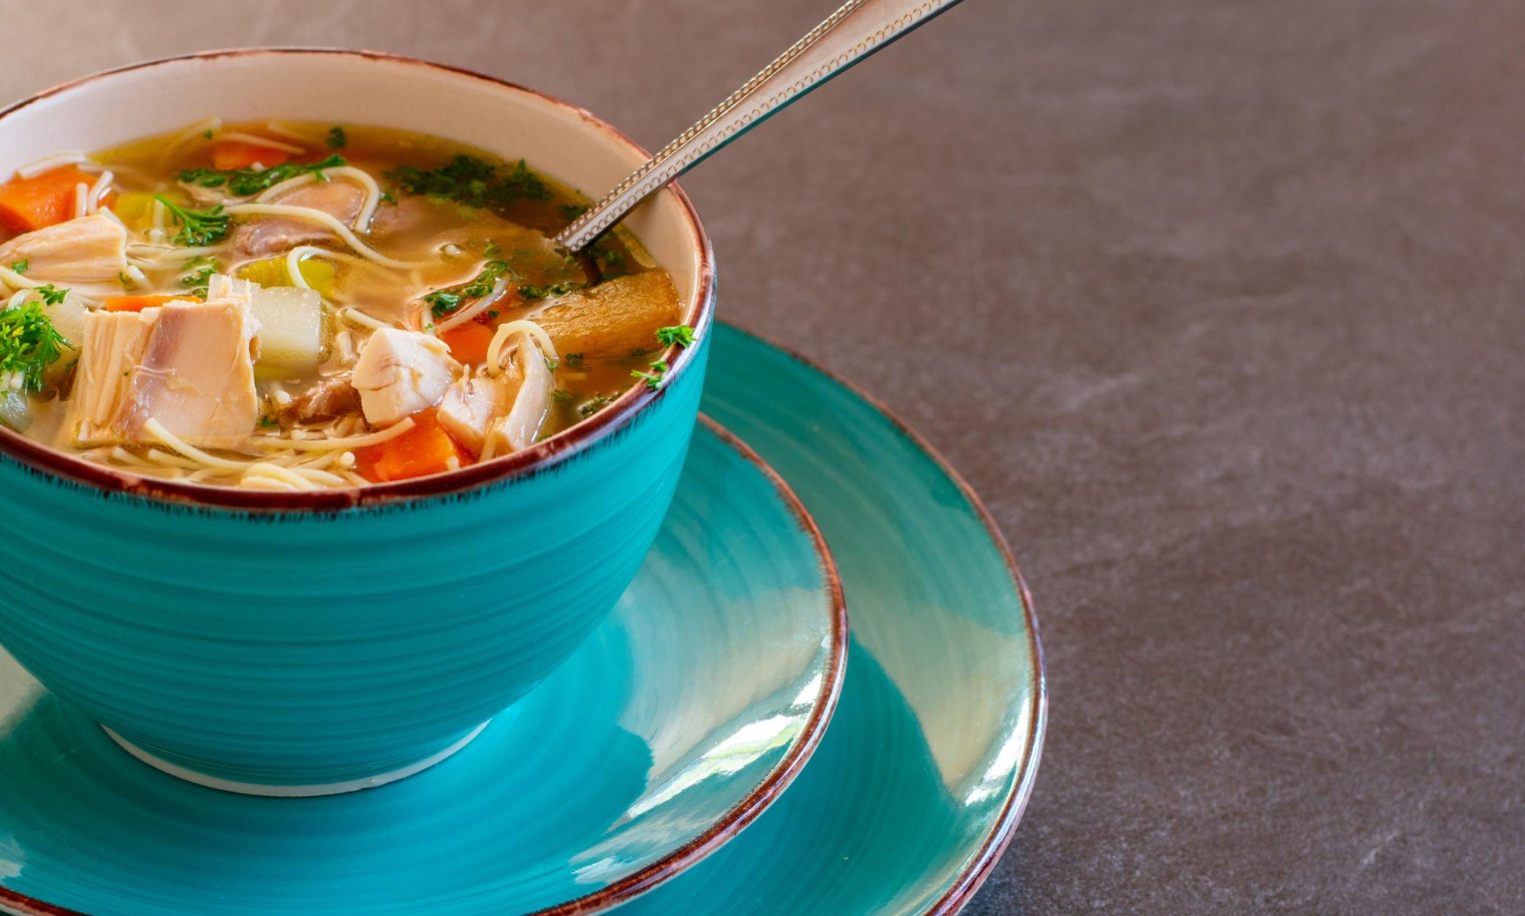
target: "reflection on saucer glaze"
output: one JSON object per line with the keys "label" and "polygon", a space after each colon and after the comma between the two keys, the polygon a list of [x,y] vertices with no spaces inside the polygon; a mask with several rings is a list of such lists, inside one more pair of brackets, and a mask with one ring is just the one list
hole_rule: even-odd
{"label": "reflection on saucer glaze", "polygon": [[718,331],[702,408],[746,440],[787,479],[815,518],[833,550],[854,620],[848,676],[832,727],[806,771],[785,797],[740,838],[691,871],[621,910],[621,916],[923,916],[956,912],[976,889],[1010,838],[1036,774],[1046,709],[1036,621],[1008,551],[971,492],[926,445],[860,393],[760,339],[726,326]]}
{"label": "reflection on saucer glaze", "polygon": [[561,669],[454,756],[426,772],[382,788],[335,797],[276,799],[229,794],[189,784],[133,760],[82,714],[42,689],[6,656],[0,659],[0,906],[28,913],[82,912],[104,916],[269,916],[429,913],[433,916],[504,916],[555,907],[557,912],[594,912],[646,890],[705,856],[752,820],[792,780],[819,739],[842,681],[845,629],[839,590],[812,526],[771,475],[719,430],[703,427],[695,437],[673,507],[644,567],[609,619]]}

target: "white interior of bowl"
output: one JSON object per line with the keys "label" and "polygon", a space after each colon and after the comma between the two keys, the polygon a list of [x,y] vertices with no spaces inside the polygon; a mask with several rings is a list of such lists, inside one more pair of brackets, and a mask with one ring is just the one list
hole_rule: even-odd
{"label": "white interior of bowl", "polygon": [[[596,198],[614,186],[645,159],[640,150],[577,108],[490,80],[411,61],[337,52],[288,52],[266,50],[166,61],[84,80],[0,118],[0,177],[40,157],[66,150],[95,150],[182,127],[215,114],[229,121],[276,119],[376,125],[417,131],[460,141],[512,158],[525,158],[532,167]],[[624,221],[661,265],[671,272],[690,320],[694,317],[704,245],[678,195],[670,191],[655,196]]]}

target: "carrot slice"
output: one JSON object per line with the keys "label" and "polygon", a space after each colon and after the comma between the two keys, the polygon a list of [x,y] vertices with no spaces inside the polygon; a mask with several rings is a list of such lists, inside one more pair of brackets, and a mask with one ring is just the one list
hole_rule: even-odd
{"label": "carrot slice", "polygon": [[471,463],[471,457],[438,422],[435,410],[431,408],[413,415],[414,427],[401,435],[381,443],[359,449],[355,452],[357,472],[373,483],[403,480],[451,470]]}
{"label": "carrot slice", "polygon": [[457,361],[467,364],[479,364],[486,361],[488,349],[495,334],[495,329],[475,321],[468,321],[461,325],[440,333],[439,338],[449,346],[451,354]]}
{"label": "carrot slice", "polygon": [[105,298],[103,302],[104,307],[107,311],[120,312],[138,312],[148,308],[163,306],[168,302],[177,301],[196,302],[200,299],[187,294],[183,295],[132,295],[109,297]]}
{"label": "carrot slice", "polygon": [[71,165],[51,170],[30,178],[14,178],[0,186],[0,222],[12,231],[21,232],[33,231],[68,220],[73,216],[77,184],[91,185],[96,179]]}
{"label": "carrot slice", "polygon": [[230,170],[247,168],[257,163],[266,168],[270,168],[286,163],[290,158],[290,154],[282,150],[241,141],[225,141],[214,146],[212,150],[212,164],[216,170]]}

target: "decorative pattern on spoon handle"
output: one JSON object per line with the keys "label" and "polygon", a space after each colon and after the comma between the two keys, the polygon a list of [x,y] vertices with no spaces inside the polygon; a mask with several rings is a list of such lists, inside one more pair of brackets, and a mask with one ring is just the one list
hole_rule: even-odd
{"label": "decorative pattern on spoon handle", "polygon": [[651,194],[781,109],[961,0],[850,0],[628,177],[556,237],[557,244],[574,251],[586,246]]}

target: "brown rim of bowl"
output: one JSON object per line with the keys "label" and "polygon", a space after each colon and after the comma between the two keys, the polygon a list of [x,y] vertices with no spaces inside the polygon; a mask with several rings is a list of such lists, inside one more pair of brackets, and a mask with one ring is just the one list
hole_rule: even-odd
{"label": "brown rim of bowl", "polygon": [[[776,801],[800,774],[817,749],[836,710],[845,679],[849,628],[844,592],[834,558],[815,521],[788,483],[744,441],[709,417],[701,414],[698,422],[763,474],[811,543],[830,604],[830,649],[817,703],[802,728],[801,737],[765,778],[709,829],[661,859],[604,888],[572,900],[529,913],[524,916],[586,916],[625,903],[693,867],[735,837]],[[89,914],[48,903],[0,886],[0,906],[31,916],[85,916]]]}
{"label": "brown rim of bowl", "polygon": [[[626,425],[635,416],[664,395],[666,387],[653,391],[643,385],[633,385],[602,411],[568,429],[509,456],[435,475],[397,482],[299,492],[266,491],[204,485],[142,476],[78,458],[0,426],[0,452],[24,465],[110,493],[134,494],[176,504],[247,511],[336,511],[451,494],[533,474],[564,461]],[[272,55],[335,56],[420,67],[465,77],[542,99],[570,112],[646,159],[651,154],[626,134],[586,110],[545,93],[471,70],[384,52],[330,48],[264,47],[203,51],[140,62],[84,76],[44,90],[0,110],[0,131],[7,117],[37,102],[109,76],[184,61]],[[711,242],[688,195],[674,182],[667,187],[682,208],[700,256],[692,324],[696,338],[704,338],[712,328],[715,299],[715,269]],[[695,359],[689,349],[668,348],[667,384],[681,376]]]}
{"label": "brown rim of bowl", "polygon": [[976,491],[949,461],[922,435],[879,399],[864,388],[776,341],[728,322],[729,328],[768,345],[845,388],[878,411],[942,470],[976,511],[993,542],[1004,559],[1020,601],[1029,632],[1028,649],[1034,671],[1028,687],[1036,701],[1026,740],[1027,755],[998,817],[969,862],[954,878],[951,886],[936,900],[918,916],[952,916],[964,908],[988,877],[1010,843],[1030,799],[1041,760],[1047,722],[1048,690],[1041,636],[1032,596],[1009,544],[991,512]]}

